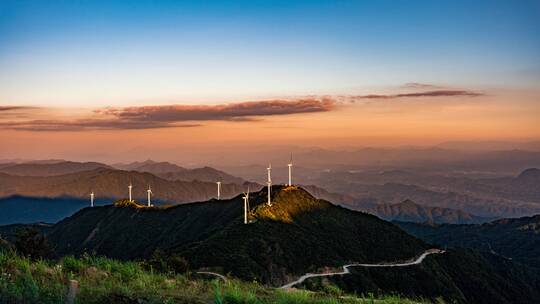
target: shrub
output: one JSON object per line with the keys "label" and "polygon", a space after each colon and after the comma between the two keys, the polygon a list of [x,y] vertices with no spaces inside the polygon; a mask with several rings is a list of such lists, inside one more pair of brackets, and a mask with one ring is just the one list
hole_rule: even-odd
{"label": "shrub", "polygon": [[185,273],[189,270],[189,264],[187,260],[183,257],[179,256],[172,256],[168,258],[167,262],[169,270],[173,272],[178,274]]}
{"label": "shrub", "polygon": [[52,252],[52,249],[46,237],[34,228],[25,228],[17,231],[16,235],[16,239],[14,243],[16,250],[21,254],[33,259],[45,258],[49,257]]}

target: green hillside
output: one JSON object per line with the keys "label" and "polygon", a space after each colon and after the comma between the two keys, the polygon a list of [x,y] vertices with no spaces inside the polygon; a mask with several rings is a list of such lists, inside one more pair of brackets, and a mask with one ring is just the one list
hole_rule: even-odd
{"label": "green hillside", "polygon": [[89,252],[121,259],[142,259],[150,257],[156,249],[188,259],[192,267],[198,268],[211,267],[240,278],[275,284],[285,283],[290,277],[327,266],[337,266],[351,261],[372,262],[406,259],[419,254],[428,246],[393,225],[370,215],[349,210],[315,198],[302,189],[294,187],[287,188],[275,186],[272,194],[273,204],[270,208],[265,203],[267,194],[265,189],[251,194],[250,201],[252,208],[249,225],[243,225],[243,201],[240,196],[228,200],[189,204],[165,208],[151,208],[131,206],[110,206],[87,208],[56,224],[48,236],[59,255]]}
{"label": "green hillside", "polygon": [[400,227],[409,233],[428,242],[442,246],[470,248],[481,251],[493,253],[502,257],[508,258],[534,268],[540,269],[540,215],[511,219],[502,219],[480,225],[431,225],[396,222]]}

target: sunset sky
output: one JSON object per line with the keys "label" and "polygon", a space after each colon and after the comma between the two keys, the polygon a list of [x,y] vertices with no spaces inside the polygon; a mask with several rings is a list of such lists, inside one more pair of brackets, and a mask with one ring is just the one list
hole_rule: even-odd
{"label": "sunset sky", "polygon": [[60,158],[111,161],[151,158],[177,160],[179,153],[210,153],[220,149],[292,146],[329,148],[375,146],[430,145],[453,140],[474,140],[536,141],[540,139],[540,1],[534,1],[398,1],[214,1],[0,1],[0,159],[19,158]]}

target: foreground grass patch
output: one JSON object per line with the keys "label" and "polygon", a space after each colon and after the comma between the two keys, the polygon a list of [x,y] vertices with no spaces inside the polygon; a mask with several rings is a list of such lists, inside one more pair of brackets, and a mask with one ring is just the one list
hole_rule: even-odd
{"label": "foreground grass patch", "polygon": [[63,303],[68,290],[68,282],[75,279],[78,283],[78,290],[75,303],[190,303],[245,304],[293,304],[376,303],[414,303],[408,300],[382,299],[374,299],[351,296],[343,296],[341,291],[331,288],[326,292],[317,293],[299,290],[284,290],[271,288],[254,283],[230,279],[226,282],[219,280],[211,281],[191,278],[189,274],[158,273],[144,268],[139,262],[122,262],[106,258],[86,255],[79,258],[67,256],[58,261],[40,260],[35,261],[19,256],[11,251],[0,251],[0,303]]}

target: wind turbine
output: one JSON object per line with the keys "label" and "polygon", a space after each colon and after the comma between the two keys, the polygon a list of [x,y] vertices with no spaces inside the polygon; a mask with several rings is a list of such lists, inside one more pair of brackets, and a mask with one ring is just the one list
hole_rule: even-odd
{"label": "wind turbine", "polygon": [[248,224],[248,220],[249,202],[249,186],[248,189],[247,193],[244,193],[243,200],[244,198],[244,224]]}
{"label": "wind turbine", "polygon": [[151,189],[149,184],[149,187],[147,191],[148,199],[148,207],[151,207],[151,195],[153,194]]}
{"label": "wind turbine", "polygon": [[90,195],[90,203],[91,201],[90,207],[94,207],[94,192],[91,192]]}
{"label": "wind turbine", "polygon": [[289,177],[288,181],[288,185],[289,187],[292,186],[292,168],[293,164],[292,159],[292,152],[291,155],[290,162],[288,164],[288,177]]}
{"label": "wind turbine", "polygon": [[132,202],[132,191],[133,185],[132,187],[131,181],[128,187],[129,191],[129,201]]}
{"label": "wind turbine", "polygon": [[270,162],[268,169],[267,167],[268,177],[267,186],[268,190],[267,205],[270,206],[272,205],[271,200],[271,190],[272,184],[271,175],[271,171],[272,167]]}
{"label": "wind turbine", "polygon": [[221,181],[218,181],[216,182],[217,186],[217,200],[220,200],[220,193],[221,185]]}

